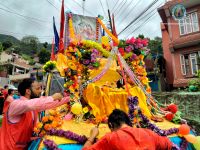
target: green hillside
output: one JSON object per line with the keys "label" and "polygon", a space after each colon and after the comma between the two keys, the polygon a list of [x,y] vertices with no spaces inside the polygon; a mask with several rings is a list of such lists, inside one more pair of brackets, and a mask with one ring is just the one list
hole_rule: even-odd
{"label": "green hillside", "polygon": [[16,38],[10,35],[0,34],[0,43],[7,41],[9,41],[14,44],[19,44],[20,42],[21,41]]}

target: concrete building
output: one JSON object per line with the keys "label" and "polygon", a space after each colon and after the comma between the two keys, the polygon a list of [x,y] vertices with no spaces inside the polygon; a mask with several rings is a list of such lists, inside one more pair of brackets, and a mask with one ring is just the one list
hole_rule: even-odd
{"label": "concrete building", "polygon": [[[166,66],[166,80],[170,87],[184,87],[188,85],[188,81],[194,78],[197,70],[200,69],[198,62],[200,55],[200,0],[172,0],[166,2],[163,6],[158,9],[158,11],[162,20],[161,27],[162,34],[163,50]],[[186,17],[180,20],[175,20],[172,16],[172,11],[173,7],[178,4],[182,4],[186,9]]]}

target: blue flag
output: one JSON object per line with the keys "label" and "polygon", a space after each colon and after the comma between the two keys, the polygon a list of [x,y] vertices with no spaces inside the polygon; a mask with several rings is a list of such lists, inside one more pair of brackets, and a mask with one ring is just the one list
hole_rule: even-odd
{"label": "blue flag", "polygon": [[56,27],[55,23],[55,19],[53,16],[53,27],[55,39],[55,43],[56,53],[58,52],[59,48],[59,37]]}

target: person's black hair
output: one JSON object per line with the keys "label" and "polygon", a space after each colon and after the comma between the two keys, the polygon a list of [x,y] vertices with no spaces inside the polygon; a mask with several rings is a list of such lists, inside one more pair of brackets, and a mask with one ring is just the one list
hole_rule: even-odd
{"label": "person's black hair", "polygon": [[33,79],[29,78],[28,79],[24,79],[19,85],[18,87],[18,91],[21,96],[25,96],[26,90],[26,89],[30,89],[32,85],[32,83],[35,81]]}
{"label": "person's black hair", "polygon": [[8,95],[9,95],[15,90],[12,89],[8,89]]}
{"label": "person's black hair", "polygon": [[8,85],[4,85],[4,89],[8,88]]}
{"label": "person's black hair", "polygon": [[112,110],[114,111],[109,115],[108,120],[108,125],[110,129],[113,128],[111,129],[116,129],[121,127],[121,125],[125,123],[126,124],[129,126],[132,126],[132,124],[129,117],[128,116],[124,111],[118,109],[114,109],[116,110]]}

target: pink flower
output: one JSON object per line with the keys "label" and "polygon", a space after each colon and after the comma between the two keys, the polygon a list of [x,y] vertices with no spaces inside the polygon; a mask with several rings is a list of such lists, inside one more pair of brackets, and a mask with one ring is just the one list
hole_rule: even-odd
{"label": "pink flower", "polygon": [[133,46],[127,46],[126,48],[125,46],[125,51],[129,53],[130,52],[131,52],[133,48],[131,47]]}
{"label": "pink flower", "polygon": [[69,114],[65,115],[64,120],[71,120],[73,116],[71,113],[67,113]]}
{"label": "pink flower", "polygon": [[147,46],[148,44],[148,39],[144,39],[140,42],[144,45],[142,46]]}
{"label": "pink flower", "polygon": [[131,39],[126,40],[126,44],[134,44],[136,40],[133,36]]}
{"label": "pink flower", "polygon": [[139,37],[137,40],[136,38],[136,44],[138,44],[142,43],[142,41]]}

